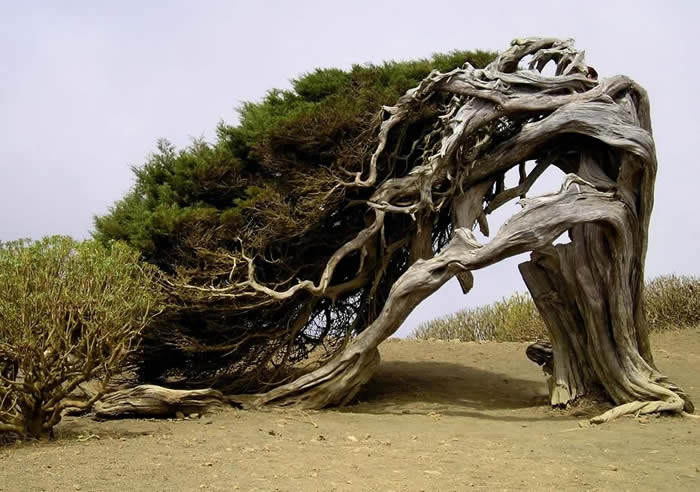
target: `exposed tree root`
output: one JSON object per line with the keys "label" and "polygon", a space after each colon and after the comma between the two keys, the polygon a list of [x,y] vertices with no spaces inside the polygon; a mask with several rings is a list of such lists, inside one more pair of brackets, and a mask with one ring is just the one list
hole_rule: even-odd
{"label": "exposed tree root", "polygon": [[93,406],[97,417],[108,418],[131,416],[153,416],[157,417],[172,416],[178,411],[186,414],[195,412],[200,413],[212,408],[222,407],[227,404],[227,399],[221,392],[212,389],[192,390],[175,390],[153,385],[142,385],[118,391],[106,395]]}
{"label": "exposed tree root", "polygon": [[681,398],[674,396],[665,401],[661,400],[653,401],[635,401],[623,404],[615,407],[598,416],[591,418],[590,422],[594,424],[600,424],[605,423],[625,415],[642,415],[666,412],[689,415],[696,417],[694,415],[683,412],[684,402]]}
{"label": "exposed tree root", "polygon": [[350,402],[362,386],[371,378],[380,362],[379,350],[375,349],[368,351],[347,351],[317,370],[300,378],[289,384],[281,386],[252,400],[252,406],[257,407],[268,404],[273,404],[283,406],[296,406],[302,408],[322,408],[327,406],[344,405]]}

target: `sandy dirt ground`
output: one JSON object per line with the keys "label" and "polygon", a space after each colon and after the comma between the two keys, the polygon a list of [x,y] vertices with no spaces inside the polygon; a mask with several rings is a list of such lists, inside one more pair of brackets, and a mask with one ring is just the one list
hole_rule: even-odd
{"label": "sandy dirt ground", "polygon": [[[232,409],[187,420],[127,420],[98,422],[85,417],[66,419],[59,427],[56,442],[17,443],[0,447],[0,491],[33,490],[123,490],[128,491],[223,490],[349,490],[394,491],[495,489],[658,490],[700,490],[700,421],[677,417],[625,418],[600,426],[583,425],[587,418],[606,408],[599,405],[559,412],[547,406],[545,383],[541,371],[524,357],[525,344],[389,341],[381,347],[383,361],[379,372],[362,393],[357,404],[339,410],[304,412],[297,410],[253,412]],[[658,366],[687,390],[700,404],[700,328],[654,336]]]}

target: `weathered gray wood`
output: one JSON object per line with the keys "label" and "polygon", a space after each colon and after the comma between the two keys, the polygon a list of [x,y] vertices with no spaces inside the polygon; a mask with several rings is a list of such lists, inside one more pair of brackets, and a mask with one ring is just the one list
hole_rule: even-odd
{"label": "weathered gray wood", "polygon": [[551,405],[556,406],[566,405],[588,392],[595,380],[588,364],[585,349],[585,333],[582,321],[576,307],[572,306],[561,280],[556,277],[556,271],[549,272],[533,260],[519,265],[520,272],[549,331],[554,355],[549,385]]}
{"label": "weathered gray wood", "polygon": [[[493,240],[484,245],[478,243],[469,229],[457,228],[454,238],[446,248],[432,259],[416,261],[393,286],[390,297],[378,318],[354,340],[341,355],[327,364],[291,383],[279,387],[259,396],[254,404],[259,405],[271,403],[290,404],[316,408],[325,405],[346,403],[350,395],[372,375],[367,372],[374,367],[376,347],[396,330],[416,305],[458,272],[469,271],[485,267],[503,259],[526,251],[544,248],[565,231],[575,225],[593,221],[615,221],[626,213],[623,205],[610,193],[597,191],[571,174],[559,193],[529,200],[524,209],[503,226]],[[349,386],[353,391],[346,391]]]}
{"label": "weathered gray wood", "polygon": [[[253,398],[253,405],[290,404],[314,407],[347,403],[371,376],[379,360],[377,346],[399,327],[414,307],[456,274],[466,294],[473,285],[472,271],[525,251],[533,252],[533,259],[519,267],[551,334],[554,351],[551,403],[562,406],[585,394],[594,386],[600,386],[619,407],[595,420],[599,423],[627,412],[693,411],[688,396],[654,367],[641,300],[647,240],[657,163],[651,129],[649,103],[645,91],[626,76],[618,76],[600,81],[570,40],[529,38],[517,40],[484,70],[466,66],[447,73],[433,72],[390,107],[385,107],[376,149],[366,169],[336,186],[374,189],[367,203],[368,226],[332,255],[318,281],[307,279],[282,292],[256,281],[254,262],[241,254],[248,263],[248,280],[225,288],[190,286],[216,298],[242,298],[254,292],[276,300],[287,299],[301,291],[332,298],[368,281],[364,262],[354,279],[332,286],[333,273],[342,259],[357,251],[364,256],[387,254],[391,249],[384,241],[384,225],[391,214],[406,214],[418,222],[414,236],[393,244],[410,245],[409,267],[394,285],[380,315],[328,363],[298,379]],[[430,141],[421,159],[407,175],[376,182],[393,131],[404,132],[412,117],[433,97],[443,101],[439,122],[425,130],[412,145]],[[488,243],[480,244],[470,230],[478,225],[486,236],[490,233],[485,215],[517,196],[524,197],[541,172],[552,164],[568,174],[560,192],[521,200],[523,210],[511,218]],[[429,226],[443,207],[450,207],[454,225],[453,239],[444,249],[433,256]],[[519,167],[520,185],[510,189],[504,188],[504,172]],[[573,242],[553,247],[552,242],[567,230]],[[539,73],[547,62],[556,64],[555,77]],[[538,160],[538,166],[527,177],[523,162]],[[532,55],[529,69],[519,66],[528,55]]]}
{"label": "weathered gray wood", "polygon": [[186,414],[193,413],[202,413],[210,409],[225,406],[227,400],[221,392],[212,389],[192,390],[180,390],[170,389],[154,385],[142,385],[118,391],[106,395],[94,405],[95,414],[99,417],[108,418],[127,416],[150,416],[155,417],[172,416],[179,412]]}

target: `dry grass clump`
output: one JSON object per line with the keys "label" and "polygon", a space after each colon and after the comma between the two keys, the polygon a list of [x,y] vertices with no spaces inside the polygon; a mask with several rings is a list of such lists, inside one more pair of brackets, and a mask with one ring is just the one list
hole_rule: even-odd
{"label": "dry grass clump", "polygon": [[[546,328],[529,294],[517,293],[513,295],[488,305],[461,311],[429,321],[418,326],[411,336],[418,339],[436,339],[470,341],[529,341],[548,338]],[[664,275],[647,282],[644,297],[650,331],[654,332],[699,325],[700,321],[700,277],[690,276]]]}
{"label": "dry grass clump", "polygon": [[442,339],[468,341],[494,340],[499,341],[518,341],[531,340],[546,337],[546,329],[529,294],[523,293],[517,293],[512,296],[485,306],[465,310],[424,323],[417,327],[413,334],[416,339]]}
{"label": "dry grass clump", "polygon": [[680,275],[665,275],[653,279],[647,283],[644,296],[648,322],[651,331],[660,331],[695,326],[700,324],[700,277]]}

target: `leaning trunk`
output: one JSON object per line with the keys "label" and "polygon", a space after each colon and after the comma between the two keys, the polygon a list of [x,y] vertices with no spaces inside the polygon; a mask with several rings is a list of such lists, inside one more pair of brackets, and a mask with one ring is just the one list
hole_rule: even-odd
{"label": "leaning trunk", "polygon": [[[247,281],[222,289],[187,286],[220,298],[238,298],[255,293],[283,302],[303,291],[307,295],[335,300],[340,293],[349,294],[363,288],[371,299],[375,291],[367,286],[382,280],[382,267],[372,280],[365,257],[390,258],[395,246],[409,245],[405,269],[391,289],[379,315],[324,366],[292,382],[255,397],[254,404],[294,404],[313,407],[347,403],[372,374],[379,360],[377,345],[396,331],[414,307],[455,275],[466,293],[473,285],[471,272],[523,252],[532,252],[532,260],[520,266],[521,273],[550,332],[554,351],[553,372],[550,384],[552,405],[565,405],[599,387],[619,406],[594,421],[600,422],[628,412],[691,411],[693,406],[686,394],[657,370],[652,359],[642,301],[645,259],[657,164],[650,120],[649,102],[644,90],[624,75],[601,80],[570,41],[532,38],[517,40],[483,71],[466,65],[447,73],[433,72],[386,111],[377,136],[379,142],[366,167],[349,182],[345,176],[337,185],[348,190],[370,188],[374,191],[366,202],[368,226],[332,254],[317,283],[306,279],[281,292],[257,282],[254,261],[241,253],[249,268]],[[481,245],[471,232],[477,226],[488,237],[487,215],[518,196],[523,209],[508,220],[491,240]],[[534,183],[550,165],[560,168],[567,176],[559,192],[532,198],[526,196]],[[356,278],[334,285],[335,269],[353,254],[360,259]],[[387,231],[397,233],[410,216],[416,226],[387,245]],[[506,172],[518,168],[518,185],[507,188]],[[453,237],[441,250],[435,237],[449,233]],[[437,118],[414,125],[416,116],[427,112]],[[567,231],[572,243],[554,246],[554,241]],[[548,63],[556,65],[554,77],[542,72]],[[403,175],[385,175],[386,170],[406,169]],[[531,56],[529,70],[521,66]],[[528,173],[528,162],[536,163]]]}

